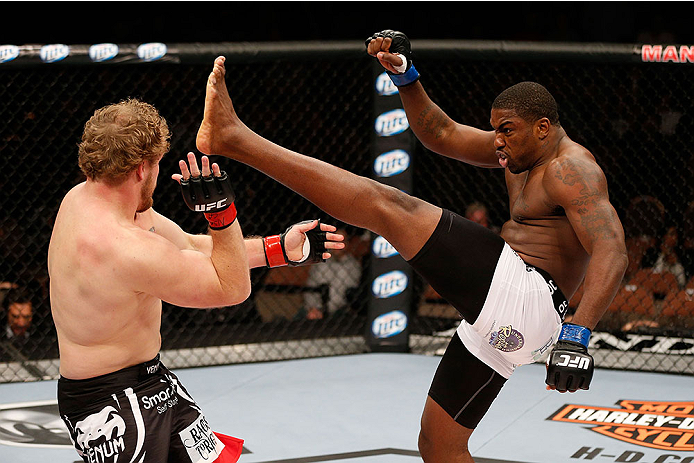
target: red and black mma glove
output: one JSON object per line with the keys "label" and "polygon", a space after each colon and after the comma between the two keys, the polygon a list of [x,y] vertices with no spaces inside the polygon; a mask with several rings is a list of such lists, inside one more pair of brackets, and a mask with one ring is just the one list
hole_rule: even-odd
{"label": "red and black mma glove", "polygon": [[392,41],[389,50],[390,53],[399,55],[403,61],[403,65],[394,68],[400,73],[396,74],[386,70],[386,71],[394,84],[399,87],[405,86],[414,83],[421,77],[413,65],[412,58],[411,44],[407,36],[402,32],[390,30],[384,30],[374,34],[370,37],[366,39],[365,44],[367,47],[371,41],[380,37],[384,38],[391,38]]}
{"label": "red and black mma glove", "polygon": [[271,268],[285,266],[295,267],[309,265],[326,261],[322,256],[327,250],[325,244],[327,240],[327,233],[320,231],[320,220],[318,220],[316,227],[304,233],[305,237],[303,245],[303,255],[300,261],[292,261],[287,256],[285,246],[285,237],[293,227],[310,222],[312,221],[304,221],[288,227],[284,233],[263,238],[265,255],[267,266]]}
{"label": "red and black mma glove", "polygon": [[574,392],[580,389],[588,390],[593,375],[594,363],[592,356],[588,352],[588,343],[591,332],[588,328],[578,325],[564,323],[557,342],[551,351],[547,360],[547,371],[546,384],[554,387],[561,392]]}
{"label": "red and black mma glove", "polygon": [[221,171],[221,175],[217,177],[212,175],[206,176],[189,177],[189,179],[180,181],[181,191],[185,202],[191,210],[204,213],[211,229],[218,230],[224,229],[231,225],[236,219],[237,213],[234,203],[235,195],[229,178],[225,171]]}

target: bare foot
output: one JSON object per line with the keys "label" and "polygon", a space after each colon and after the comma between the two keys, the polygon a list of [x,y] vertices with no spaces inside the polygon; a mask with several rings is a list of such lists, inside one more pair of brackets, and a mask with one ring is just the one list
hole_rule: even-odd
{"label": "bare foot", "polygon": [[215,59],[214,65],[207,82],[205,103],[203,120],[197,134],[196,145],[199,151],[205,154],[231,156],[230,147],[234,130],[240,127],[245,127],[236,114],[225,83],[225,57],[220,56]]}

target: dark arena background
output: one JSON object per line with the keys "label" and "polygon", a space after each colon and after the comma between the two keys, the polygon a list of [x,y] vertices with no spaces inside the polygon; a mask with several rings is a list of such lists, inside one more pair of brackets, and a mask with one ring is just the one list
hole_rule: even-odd
{"label": "dark arena background", "polygon": [[[37,23],[9,25],[0,38],[0,146],[2,169],[0,208],[0,277],[3,299],[0,383],[57,378],[57,344],[51,316],[46,257],[54,217],[64,194],[83,179],[77,166],[77,147],[84,124],[96,108],[133,96],[154,104],[172,129],[171,152],[163,159],[153,207],[192,233],[206,233],[206,220],[186,208],[170,175],[176,171],[178,160],[195,147],[195,137],[202,115],[206,79],[215,55],[227,56],[227,80],[237,112],[247,125],[270,141],[368,177],[374,177],[374,108],[378,106],[377,68],[364,51],[363,40],[385,26],[400,29],[410,35],[422,83],[432,99],[456,121],[488,130],[491,101],[505,88],[524,79],[544,84],[558,101],[562,124],[571,138],[591,150],[608,178],[611,200],[625,226],[631,264],[617,297],[590,339],[598,367],[692,374],[694,368],[694,170],[692,166],[694,54],[689,19],[652,13],[649,6],[598,2],[594,5],[492,2],[478,6],[486,22],[462,14],[458,3],[404,3],[390,21],[387,14],[375,19],[368,3],[336,3],[331,6],[302,3],[154,3],[146,7],[136,2],[90,4],[114,12],[108,20],[90,9],[78,23],[76,4],[8,3],[20,10],[46,9]],[[358,263],[359,271],[312,278],[308,268],[252,270],[253,296],[239,306],[214,310],[185,309],[164,304],[162,323],[163,350],[170,367],[212,365],[360,353],[380,349],[369,341],[374,234],[347,226],[349,258]],[[509,217],[503,171],[478,169],[437,155],[412,142],[410,156],[411,194],[464,215],[473,202],[486,206],[491,226],[500,227]],[[246,236],[277,234],[294,222],[315,217],[343,226],[289,190],[260,173],[228,159],[216,159],[234,177],[241,225]],[[440,355],[459,319],[457,313],[414,275],[408,285],[404,352]],[[8,301],[22,290],[34,305],[29,339],[16,341],[4,337]],[[118,44],[118,55],[98,63],[88,55],[91,44]],[[329,282],[344,298],[340,306],[331,307]],[[438,24],[420,24],[427,9],[437,10]],[[545,16],[526,13],[533,6],[555,9]],[[495,20],[500,13],[518,18],[507,26]],[[140,46],[151,43],[165,44],[147,55]],[[70,54],[61,58],[64,48],[43,49],[43,45],[64,44]],[[66,18],[63,23],[46,19],[53,14]],[[262,10],[266,12],[263,25],[256,18]]]}

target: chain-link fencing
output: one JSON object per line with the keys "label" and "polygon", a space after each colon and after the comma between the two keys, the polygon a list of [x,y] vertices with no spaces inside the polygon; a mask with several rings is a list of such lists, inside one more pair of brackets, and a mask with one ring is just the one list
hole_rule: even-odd
{"label": "chain-link fencing", "polygon": [[[220,44],[198,52],[195,46],[169,46],[186,52],[173,60],[92,63],[84,57],[48,64],[33,60],[0,63],[0,150],[3,171],[0,228],[0,278],[3,302],[0,354],[0,382],[56,378],[58,349],[51,313],[46,258],[53,221],[63,195],[83,178],[77,166],[77,147],[84,124],[96,108],[134,96],[153,104],[167,120],[172,131],[171,152],[163,158],[153,207],[191,233],[206,233],[206,220],[185,208],[176,183],[169,178],[186,152],[195,148],[195,135],[202,117],[205,83],[215,54],[227,55],[227,80],[238,112],[248,127],[281,146],[327,161],[359,175],[371,176],[370,132],[372,128],[373,87],[372,62],[358,43],[341,44],[266,44],[261,46]],[[505,49],[488,43],[439,46],[434,42],[413,43],[422,82],[432,99],[456,121],[488,130],[491,101],[506,87],[522,80],[535,80],[546,86],[558,101],[562,124],[571,138],[590,149],[608,178],[611,200],[624,222],[631,264],[621,289],[592,338],[598,366],[683,373],[694,371],[694,201],[691,140],[694,135],[691,91],[692,64],[642,63],[627,59],[611,61],[607,57],[570,59],[560,52],[523,54],[477,53],[473,50]],[[216,159],[234,178],[241,227],[247,236],[276,235],[295,222],[314,217],[342,228],[349,238],[346,253],[321,266],[251,270],[252,297],[236,307],[201,310],[176,307],[164,303],[162,321],[163,358],[170,367],[180,367],[346,354],[368,351],[364,338],[369,290],[370,233],[335,221],[299,196],[255,170],[227,159]],[[414,195],[462,214],[473,204],[487,210],[490,226],[500,227],[509,217],[503,171],[479,169],[437,155],[419,146],[414,154]],[[441,353],[460,317],[423,282],[415,278],[410,334],[411,352],[431,354]],[[11,327],[29,319],[28,335],[16,335]],[[571,300],[573,309],[580,299],[580,292]]]}

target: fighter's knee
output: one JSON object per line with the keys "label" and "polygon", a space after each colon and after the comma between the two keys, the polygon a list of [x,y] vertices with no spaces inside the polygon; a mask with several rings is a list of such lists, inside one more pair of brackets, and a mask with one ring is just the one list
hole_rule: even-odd
{"label": "fighter's knee", "polygon": [[424,431],[425,430],[420,430],[418,441],[418,449],[422,458],[424,462],[429,462],[433,461],[433,455],[434,448],[433,441],[429,437]]}
{"label": "fighter's knee", "polygon": [[444,439],[439,435],[433,435],[422,428],[419,433],[418,444],[420,455],[425,463],[445,463],[463,461],[469,461],[465,458],[470,458],[467,442],[467,439],[456,440]]}

